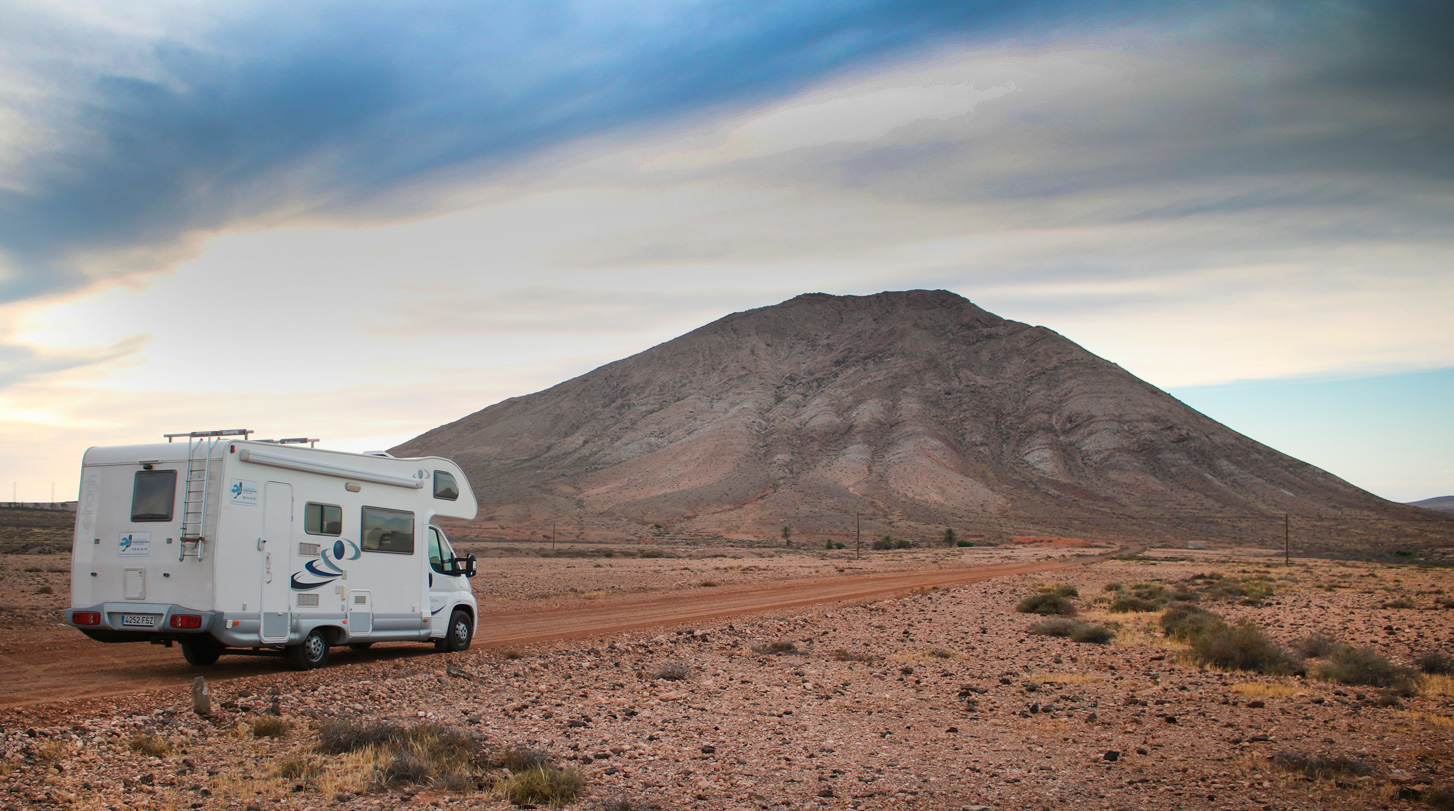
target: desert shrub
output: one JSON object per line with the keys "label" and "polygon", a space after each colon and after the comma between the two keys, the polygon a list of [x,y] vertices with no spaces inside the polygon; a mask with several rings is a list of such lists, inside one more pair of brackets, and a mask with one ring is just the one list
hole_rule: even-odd
{"label": "desert shrub", "polygon": [[1426,804],[1440,811],[1454,811],[1454,789],[1439,787],[1431,790],[1425,794],[1423,799]]}
{"label": "desert shrub", "polygon": [[656,559],[670,557],[666,552],[661,549],[650,547],[640,549],[637,557],[647,559]]}
{"label": "desert shrub", "polygon": [[51,586],[47,585],[42,585],[35,590],[35,594],[40,595],[46,595],[53,594],[53,590]]}
{"label": "desert shrub", "polygon": [[331,721],[325,723],[319,730],[318,750],[330,754],[343,754],[357,751],[372,746],[385,746],[395,743],[402,735],[402,728],[384,723],[363,723],[351,721]]}
{"label": "desert shrub", "polygon": [[1308,755],[1295,752],[1277,752],[1270,759],[1271,765],[1285,771],[1302,774],[1311,779],[1334,779],[1340,777],[1359,777],[1371,774],[1374,770],[1373,766],[1365,762],[1339,756]]}
{"label": "desert shrub", "polygon": [[672,661],[659,664],[651,673],[651,678],[659,680],[676,681],[681,681],[689,679],[693,672],[692,667],[684,663]]}
{"label": "desert shrub", "polygon": [[1134,583],[1127,589],[1133,597],[1153,602],[1164,603],[1169,599],[1169,589],[1162,583],[1146,583]]}
{"label": "desert shrub", "polygon": [[892,549],[894,544],[893,539],[889,536],[883,536],[882,538],[876,539],[872,542],[871,549],[879,551],[883,551]]}
{"label": "desert shrub", "polygon": [[851,652],[844,649],[836,649],[831,653],[831,658],[837,661],[859,662],[872,663],[880,661],[884,658],[880,655],[856,652]]}
{"label": "desert shrub", "polygon": [[1211,630],[1226,625],[1219,615],[1189,603],[1175,603],[1161,616],[1160,623],[1165,635],[1187,644]]}
{"label": "desert shrub", "polygon": [[1044,615],[1074,616],[1078,611],[1068,597],[1048,592],[1039,592],[1026,597],[1017,604],[1016,610],[1021,613],[1030,613]]}
{"label": "desert shrub", "polygon": [[1212,572],[1210,573],[1202,573],[1194,574],[1185,579],[1189,582],[1203,581],[1206,582],[1215,581],[1223,579],[1224,575],[1220,573]]}
{"label": "desert shrub", "polygon": [[720,586],[720,583],[717,581],[708,579],[700,582],[699,585],[701,587],[711,588]]}
{"label": "desert shrub", "polygon": [[1442,609],[1454,609],[1454,597],[1440,597],[1435,599],[1435,607]]}
{"label": "desert shrub", "polygon": [[548,765],[541,765],[536,767],[517,772],[500,783],[499,790],[506,800],[518,806],[550,805],[559,806],[572,802],[584,792],[585,783],[581,775],[573,770],[564,770]]}
{"label": "desert shrub", "polygon": [[289,722],[279,716],[265,715],[251,719],[250,726],[254,737],[279,738],[286,736],[291,726]]}
{"label": "desert shrub", "polygon": [[1292,672],[1295,663],[1285,650],[1263,634],[1255,625],[1244,619],[1233,625],[1220,624],[1191,639],[1194,657],[1203,664],[1227,669],[1275,674]]}
{"label": "desert shrub", "polygon": [[171,751],[171,745],[167,740],[154,734],[141,731],[136,731],[129,742],[129,748],[135,752],[156,758],[166,757]]}
{"label": "desert shrub", "polygon": [[1416,604],[1411,600],[1404,597],[1400,597],[1384,603],[1382,608],[1389,609],[1412,609],[1416,608]]}
{"label": "desert shrub", "polygon": [[314,760],[302,754],[294,753],[277,762],[272,769],[274,775],[285,779],[306,782],[312,781],[319,777],[323,771],[322,767]]}
{"label": "desert shrub", "polygon": [[1320,631],[1308,635],[1294,643],[1295,650],[1301,655],[1308,658],[1325,658],[1339,648],[1340,644],[1336,639],[1325,633]]}
{"label": "desert shrub", "polygon": [[1438,648],[1427,652],[1416,659],[1414,664],[1425,673],[1433,675],[1446,675],[1454,673],[1454,658]]}
{"label": "desert shrub", "polygon": [[1412,668],[1396,665],[1371,647],[1340,646],[1329,654],[1328,661],[1317,669],[1318,676],[1326,680],[1348,685],[1365,686],[1384,688],[1396,695],[1413,695],[1419,687],[1419,676]]}
{"label": "desert shrub", "polygon": [[541,750],[520,746],[513,746],[496,752],[488,759],[491,765],[507,769],[513,772],[520,772],[549,765],[550,759],[549,755]]}
{"label": "desert shrub", "polygon": [[1084,623],[1080,623],[1072,631],[1069,638],[1076,643],[1107,644],[1115,637],[1115,631],[1103,625]]}
{"label": "desert shrub", "polygon": [[948,659],[953,658],[954,654],[946,649],[940,648],[931,648],[925,652],[928,657],[942,659]]}
{"label": "desert shrub", "polygon": [[1061,617],[1057,617],[1036,623],[1028,629],[1029,634],[1068,638],[1072,632],[1080,623],[1072,619]]}
{"label": "desert shrub", "polygon": [[1028,631],[1032,634],[1068,638],[1076,643],[1107,644],[1115,635],[1114,631],[1104,626],[1082,622],[1062,617],[1056,617],[1033,625]]}
{"label": "desert shrub", "polygon": [[903,538],[893,539],[893,549],[904,549],[911,548],[913,544],[909,539]]}
{"label": "desert shrub", "polygon": [[1242,576],[1224,577],[1212,582],[1204,592],[1204,596],[1208,599],[1226,602],[1233,602],[1250,606],[1258,606],[1275,593],[1274,585],[1264,576]]}
{"label": "desert shrub", "polygon": [[752,646],[753,651],[760,654],[781,655],[801,655],[794,642],[785,640],[775,640],[768,642],[762,643]]}
{"label": "desert shrub", "polygon": [[1063,597],[1072,598],[1079,597],[1079,593],[1077,588],[1068,584],[1053,584],[1047,586],[1041,587],[1041,591],[1046,593],[1055,594]]}
{"label": "desert shrub", "polygon": [[970,547],[974,547],[974,542],[966,540],[961,539],[956,541],[955,546],[961,548]]}
{"label": "desert shrub", "polygon": [[1165,604],[1129,595],[1123,595],[1115,598],[1109,605],[1109,610],[1114,613],[1146,613],[1158,611]]}
{"label": "desert shrub", "polygon": [[1121,583],[1115,582],[1104,584],[1102,591],[1109,593],[1119,592],[1123,587]]}

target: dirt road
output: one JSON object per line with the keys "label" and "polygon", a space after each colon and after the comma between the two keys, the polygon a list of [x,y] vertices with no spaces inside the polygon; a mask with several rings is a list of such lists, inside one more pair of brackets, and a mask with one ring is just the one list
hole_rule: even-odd
{"label": "dirt road", "polygon": [[[683,626],[727,617],[791,610],[814,605],[866,601],[923,589],[971,583],[993,578],[1061,570],[1101,560],[1088,556],[978,567],[883,573],[803,580],[762,582],[722,587],[577,598],[559,606],[542,606],[537,600],[482,604],[474,650],[597,637],[656,627]],[[0,659],[0,708],[28,707],[72,699],[108,698],[153,689],[186,687],[200,672],[213,682],[275,673],[286,667],[278,657],[226,655],[214,667],[199,669],[186,665],[179,649],[142,644],[104,644],[90,640],[73,629],[61,626],[38,630],[40,638],[8,639]],[[395,643],[359,652],[335,648],[331,666],[430,655],[434,650],[425,644]]]}

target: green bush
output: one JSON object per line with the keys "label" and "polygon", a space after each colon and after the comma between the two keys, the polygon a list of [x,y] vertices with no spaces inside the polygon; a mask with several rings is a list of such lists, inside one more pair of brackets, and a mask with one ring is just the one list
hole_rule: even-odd
{"label": "green bush", "polygon": [[974,543],[971,541],[961,539],[961,540],[956,541],[956,547],[964,548],[965,547],[973,547]]}
{"label": "green bush", "polygon": [[1194,657],[1203,664],[1227,669],[1275,674],[1285,674],[1295,669],[1295,662],[1286,650],[1265,636],[1255,625],[1244,619],[1233,625],[1220,624],[1191,639]]}
{"label": "green bush", "polygon": [[892,538],[887,535],[877,539],[872,542],[871,549],[879,551],[890,550],[894,548],[894,542]]}
{"label": "green bush", "polygon": [[1072,598],[1078,597],[1079,593],[1077,588],[1068,584],[1053,584],[1040,589],[1045,592],[1065,597]]}
{"label": "green bush", "polygon": [[1188,603],[1176,603],[1166,610],[1159,621],[1165,635],[1178,641],[1189,644],[1194,640],[1212,631],[1225,626],[1225,622],[1219,615]]}
{"label": "green bush", "polygon": [[1317,675],[1326,680],[1348,685],[1377,687],[1386,689],[1397,695],[1407,696],[1416,693],[1420,685],[1418,673],[1411,668],[1396,665],[1371,647],[1340,646],[1329,655],[1327,662],[1318,668]]}
{"label": "green bush", "polygon": [[1046,592],[1040,592],[1026,597],[1017,604],[1016,610],[1021,613],[1029,613],[1047,615],[1074,616],[1078,611],[1069,598],[1062,595]]}

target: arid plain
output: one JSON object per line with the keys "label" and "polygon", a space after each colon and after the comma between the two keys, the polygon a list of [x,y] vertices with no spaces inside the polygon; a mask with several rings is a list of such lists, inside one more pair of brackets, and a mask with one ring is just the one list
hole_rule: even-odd
{"label": "arid plain", "polygon": [[[878,808],[1334,809],[1450,807],[1454,781],[1454,681],[1406,666],[1439,669],[1435,651],[1451,652],[1451,581],[1446,569],[1279,557],[1256,549],[1155,549],[1107,559],[1106,548],[1035,544],[865,552],[759,545],[675,544],[470,544],[482,559],[475,585],[484,620],[474,649],[442,655],[425,646],[390,645],[359,652],[339,649],[324,671],[289,673],[278,658],[227,657],[209,670],[211,715],[194,713],[191,671],[176,649],[92,644],[57,621],[67,596],[67,554],[7,554],[0,569],[0,651],[14,682],[36,661],[60,649],[77,681],[125,647],[134,658],[108,664],[122,674],[92,696],[11,698],[0,712],[0,806],[11,808],[508,808],[547,805],[551,795],[522,793],[522,778],[537,774],[566,806],[584,808]],[[1163,633],[1162,616],[1179,598],[1259,632],[1278,647],[1315,653],[1264,672],[1201,664],[1192,648]],[[1379,654],[1409,680],[1386,687],[1341,683],[1328,675],[1336,644]],[[1043,634],[1048,617],[1016,610],[1037,594],[1063,596],[1079,623],[1115,632],[1106,643]],[[536,627],[520,641],[490,640],[490,624],[586,615],[629,618],[613,626]],[[836,581],[858,596],[800,603],[789,595]]]}

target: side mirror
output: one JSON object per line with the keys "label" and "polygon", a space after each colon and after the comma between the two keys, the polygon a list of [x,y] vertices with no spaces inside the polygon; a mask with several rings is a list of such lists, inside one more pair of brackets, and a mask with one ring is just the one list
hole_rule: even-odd
{"label": "side mirror", "polygon": [[473,577],[476,573],[476,556],[472,553],[463,558],[455,557],[450,559],[448,565],[450,575],[463,575],[467,577]]}

